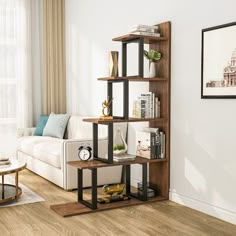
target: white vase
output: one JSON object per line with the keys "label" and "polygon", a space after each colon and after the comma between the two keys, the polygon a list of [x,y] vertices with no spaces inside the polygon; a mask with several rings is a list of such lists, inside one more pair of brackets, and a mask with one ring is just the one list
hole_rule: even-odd
{"label": "white vase", "polygon": [[149,77],[151,78],[155,78],[156,76],[156,66],[154,62],[150,62],[149,73]]}
{"label": "white vase", "polygon": [[122,155],[126,153],[128,149],[128,147],[121,131],[120,127],[118,127],[118,129],[116,131],[114,139],[113,151],[113,155]]}

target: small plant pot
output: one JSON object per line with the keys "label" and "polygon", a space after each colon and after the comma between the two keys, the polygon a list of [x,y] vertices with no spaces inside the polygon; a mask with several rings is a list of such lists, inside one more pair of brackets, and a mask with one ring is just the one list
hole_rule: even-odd
{"label": "small plant pot", "polygon": [[149,77],[151,78],[155,78],[156,76],[156,66],[154,62],[150,62],[149,69]]}

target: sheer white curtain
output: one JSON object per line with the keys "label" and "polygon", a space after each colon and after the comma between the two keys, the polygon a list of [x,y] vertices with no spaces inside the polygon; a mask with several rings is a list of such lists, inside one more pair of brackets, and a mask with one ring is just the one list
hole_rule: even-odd
{"label": "sheer white curtain", "polygon": [[32,26],[32,18],[35,17],[32,13],[32,9],[36,9],[39,3],[38,0],[0,0],[0,155],[11,155],[15,154],[16,140],[16,131],[17,127],[32,127],[33,113],[32,109],[33,99],[32,93],[33,89],[33,60],[35,55],[32,55],[32,35],[34,35],[34,30],[40,30]]}

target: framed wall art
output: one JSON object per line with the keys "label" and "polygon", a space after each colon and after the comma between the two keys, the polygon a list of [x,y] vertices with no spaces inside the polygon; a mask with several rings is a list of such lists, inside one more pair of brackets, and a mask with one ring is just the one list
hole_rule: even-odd
{"label": "framed wall art", "polygon": [[236,22],[231,23],[209,28],[202,30],[202,50],[201,73],[201,98],[236,98]]}

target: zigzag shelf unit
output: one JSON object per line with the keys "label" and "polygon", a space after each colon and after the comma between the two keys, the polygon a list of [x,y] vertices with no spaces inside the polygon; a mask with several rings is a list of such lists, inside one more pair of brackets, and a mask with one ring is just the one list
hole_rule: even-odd
{"label": "zigzag shelf unit", "polygon": [[[158,25],[162,37],[144,36],[139,36],[130,34],[121,36],[113,39],[113,41],[118,41],[122,43],[122,76],[117,78],[109,77],[99,78],[98,80],[107,82],[108,90],[108,97],[112,97],[112,83],[124,83],[123,104],[123,117],[115,117],[111,120],[93,119],[84,119],[84,121],[92,123],[93,127],[93,146],[94,160],[86,162],[76,161],[67,163],[77,169],[78,175],[78,201],[76,202],[53,205],[51,207],[55,212],[64,217],[94,212],[135,205],[148,203],[158,201],[169,200],[169,174],[170,152],[170,81],[171,37],[171,26],[170,22],[165,22]],[[165,159],[146,159],[137,156],[135,161],[117,163],[113,162],[113,123],[120,122],[145,122],[149,122],[149,127],[157,127],[164,131],[166,136]],[[129,200],[103,204],[97,203],[97,168],[113,166],[122,164],[125,175],[124,181],[126,193],[130,198]],[[128,104],[129,96],[129,82],[149,82],[149,91],[154,93],[161,100],[161,118],[145,119],[129,118],[129,108]],[[162,59],[155,65],[158,72],[158,78],[143,78],[143,54],[144,44],[149,44],[149,48],[162,52]],[[138,76],[127,76],[127,43],[138,43],[139,47],[139,72]],[[98,125],[108,125],[108,159],[102,159],[97,156],[98,150]],[[139,197],[133,191],[134,188],[131,185],[130,172],[132,164],[140,164],[142,168],[143,197]],[[92,199],[85,201],[83,198],[83,187],[82,182],[84,169],[91,169],[92,179]],[[150,186],[153,186],[158,193],[155,197],[148,199],[147,194],[147,180]],[[147,169],[149,164],[149,179]],[[111,112],[112,114],[112,105]]]}

